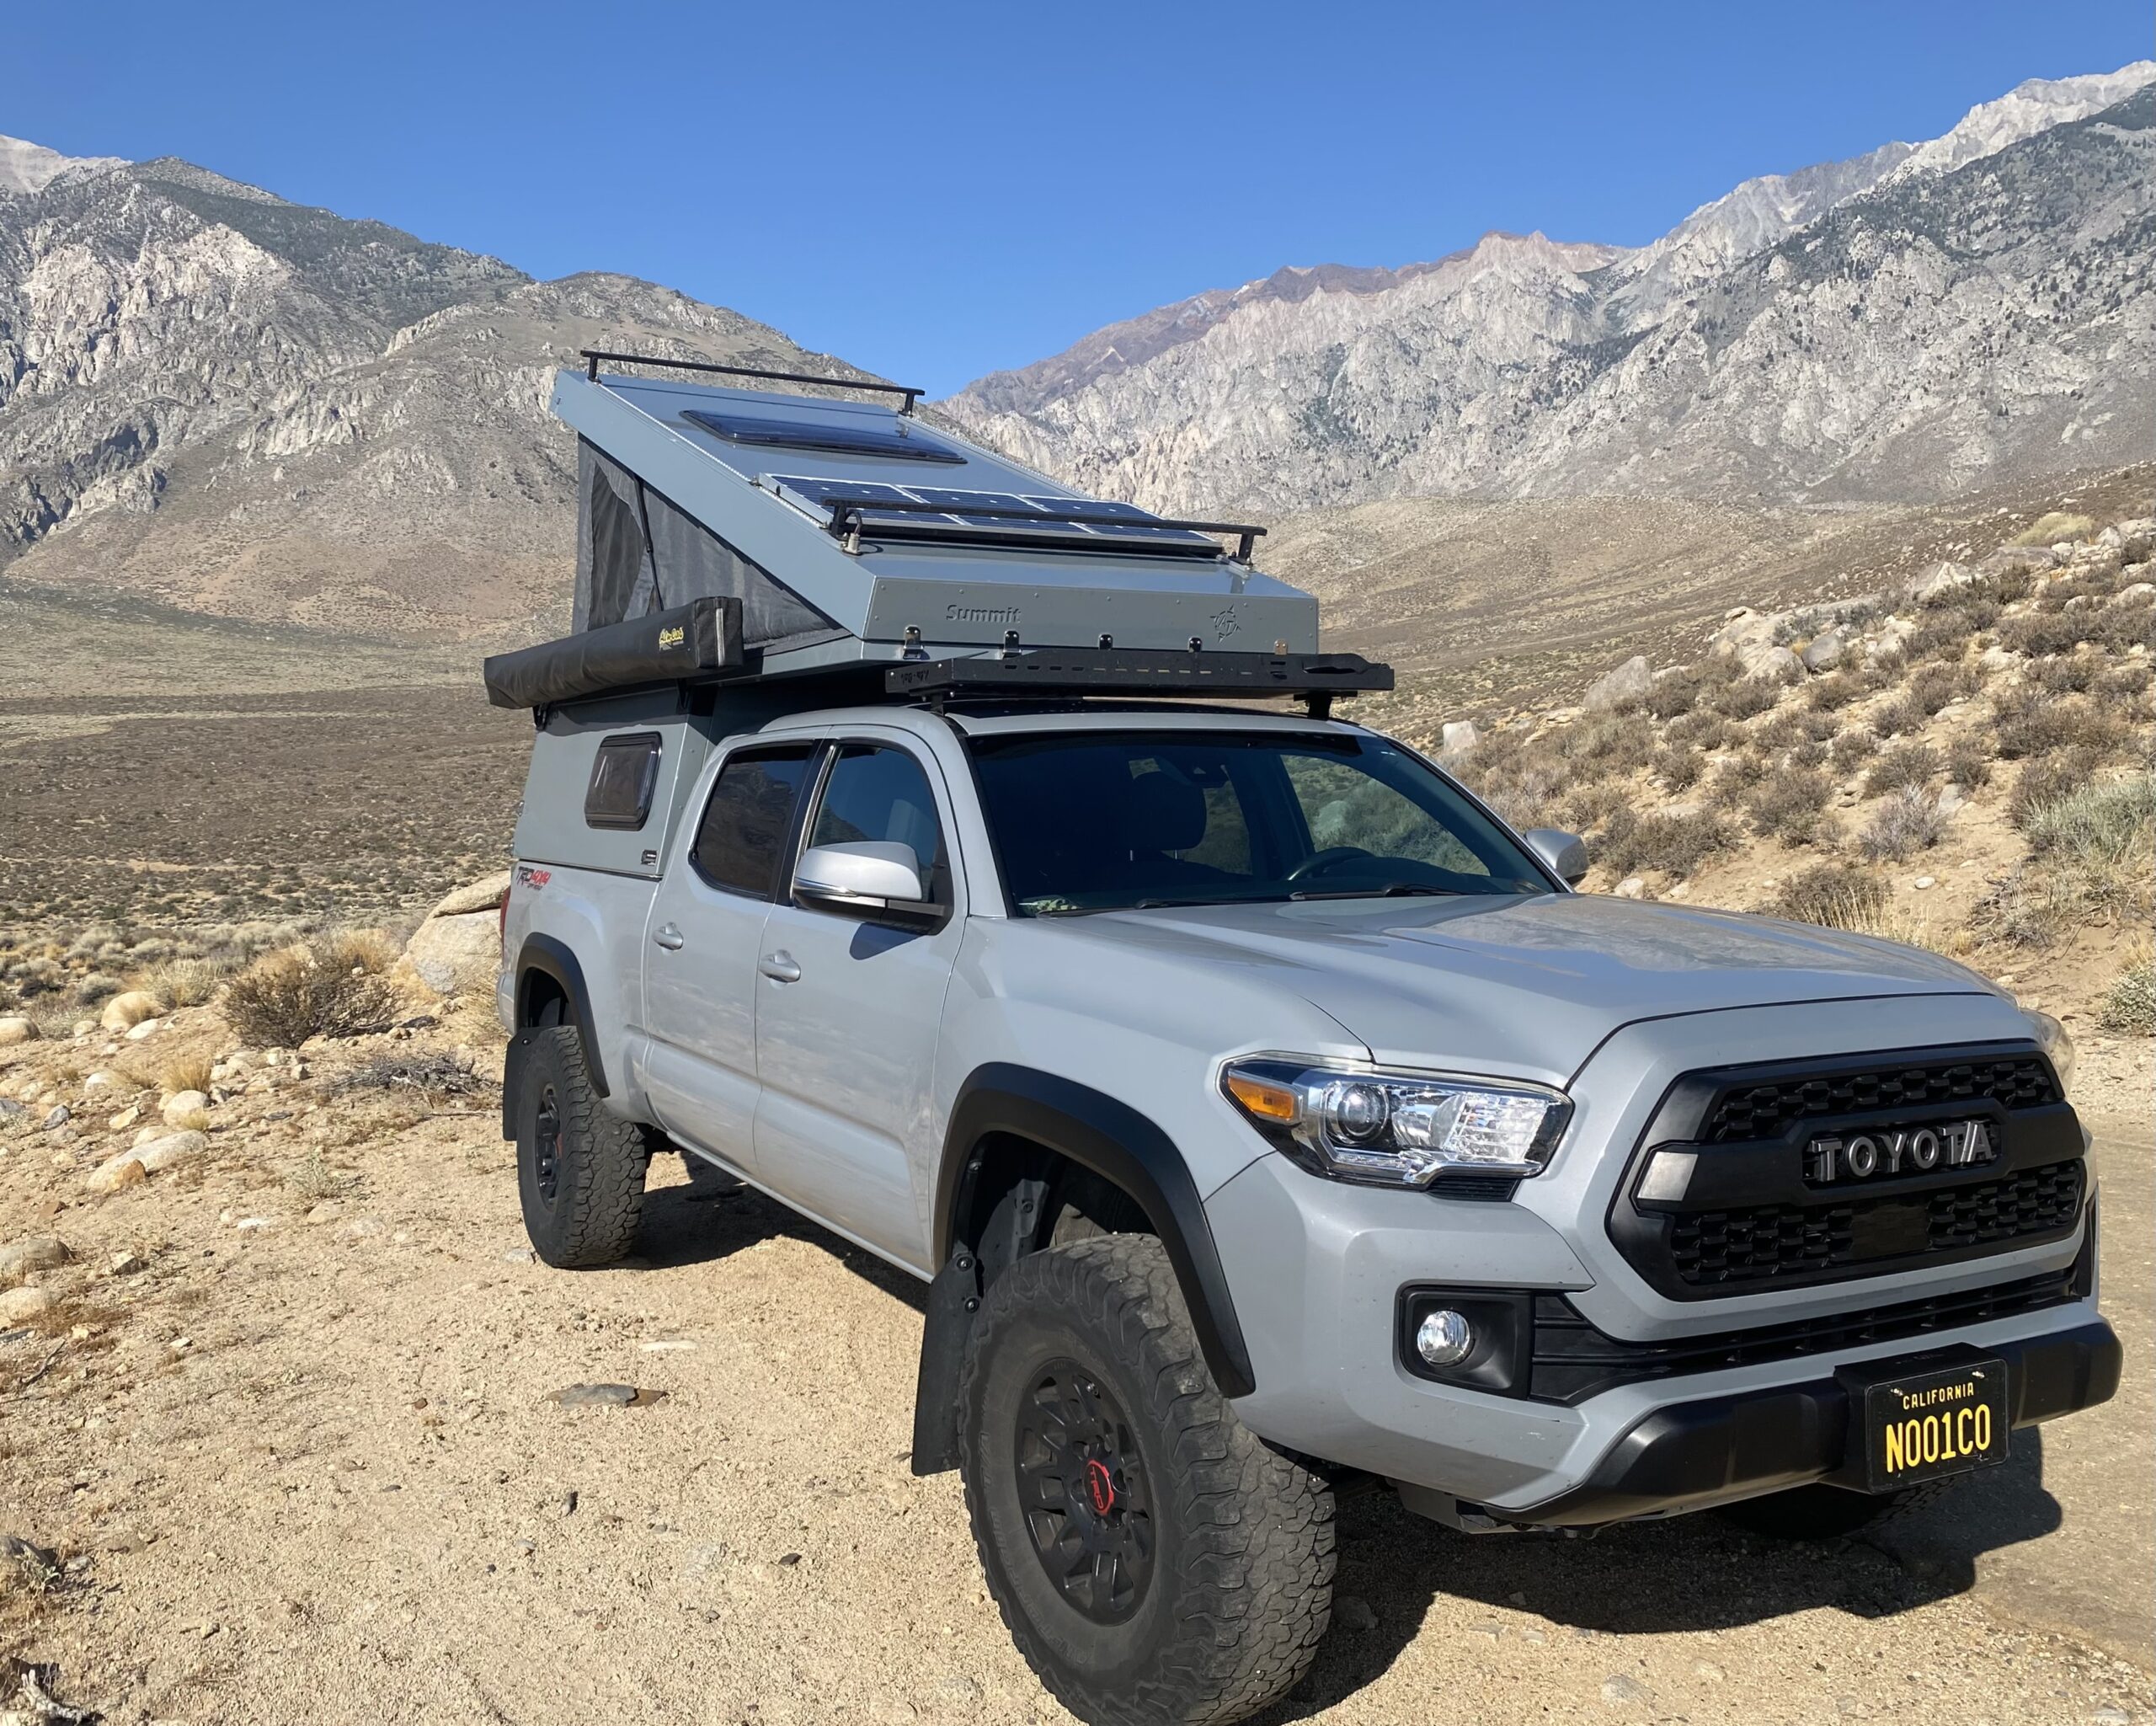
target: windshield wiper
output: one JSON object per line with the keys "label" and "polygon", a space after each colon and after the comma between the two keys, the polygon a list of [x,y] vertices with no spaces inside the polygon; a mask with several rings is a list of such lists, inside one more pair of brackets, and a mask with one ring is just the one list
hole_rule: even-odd
{"label": "windshield wiper", "polygon": [[1299,890],[1289,895],[1293,900],[1300,901],[1375,897],[1381,898],[1401,896],[1461,896],[1464,890],[1417,883],[1395,883],[1382,887],[1320,890]]}

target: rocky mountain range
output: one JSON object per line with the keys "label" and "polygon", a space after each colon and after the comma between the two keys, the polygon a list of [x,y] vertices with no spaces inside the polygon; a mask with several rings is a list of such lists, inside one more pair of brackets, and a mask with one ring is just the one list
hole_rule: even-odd
{"label": "rocky mountain range", "polygon": [[93,585],[195,609],[374,634],[530,633],[565,604],[574,530],[574,441],[545,409],[553,371],[590,345],[861,377],[744,317],[638,280],[600,274],[538,282],[500,261],[305,206],[173,159],[142,163],[67,158],[19,141],[0,139],[0,569],[10,583],[49,589]]}
{"label": "rocky mountain range", "polygon": [[2155,395],[2156,61],[2111,73],[2024,84],[1925,144],[1892,143],[1856,159],[1746,182],[1638,249],[1494,233],[1464,253],[1399,270],[1291,269],[1233,291],[1206,294],[1098,332],[1051,360],[980,380],[942,406],[976,436],[1086,489],[1182,512],[1281,512],[1415,494],[1484,499],[1614,494],[1782,503],[1923,502],[2023,477],[2116,465],[2145,455]]}

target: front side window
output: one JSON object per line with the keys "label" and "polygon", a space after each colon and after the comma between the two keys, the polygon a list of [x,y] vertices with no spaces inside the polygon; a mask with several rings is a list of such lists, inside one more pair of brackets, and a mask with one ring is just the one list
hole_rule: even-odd
{"label": "front side window", "polygon": [[893,747],[851,743],[841,745],[832,765],[806,842],[810,847],[870,841],[902,843],[914,853],[916,868],[933,899],[941,900],[939,874],[942,850],[935,802],[923,767],[909,752]]}
{"label": "front side window", "polygon": [[718,887],[762,898],[773,897],[778,888],[785,846],[811,756],[811,745],[739,751],[724,763],[707,804],[690,856],[702,877]]}
{"label": "front side window", "polygon": [[1049,915],[1166,906],[1427,895],[1519,895],[1551,892],[1549,879],[1513,838],[1444,778],[1405,750],[1375,736],[1187,733],[1008,735],[973,740],[985,813],[1011,898],[1020,914]]}

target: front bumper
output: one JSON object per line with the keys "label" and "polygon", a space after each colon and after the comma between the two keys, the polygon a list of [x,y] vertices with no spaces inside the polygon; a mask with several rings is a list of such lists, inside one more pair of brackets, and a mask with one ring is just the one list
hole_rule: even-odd
{"label": "front bumper", "polygon": [[[1699,1509],[1827,1479],[1842,1472],[1854,1415],[1848,1392],[1832,1378],[1777,1388],[1671,1404],[1637,1422],[1612,1446],[1585,1482],[1538,1505],[1502,1512],[1506,1522],[1532,1526],[1585,1526]],[[2099,1317],[1991,1349],[2008,1363],[2009,1424],[2016,1430],[2104,1402],[2116,1393],[2121,1373],[2121,1348],[2109,1323]]]}

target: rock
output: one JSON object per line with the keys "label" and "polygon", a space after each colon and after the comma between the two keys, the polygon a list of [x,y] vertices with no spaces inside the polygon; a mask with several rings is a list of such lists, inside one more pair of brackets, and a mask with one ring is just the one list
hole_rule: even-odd
{"label": "rock", "polygon": [[1753,649],[1742,656],[1745,677],[1749,680],[1769,680],[1785,682],[1798,681],[1805,675],[1805,666],[1797,655],[1786,647],[1769,645]]}
{"label": "rock", "polygon": [[1912,884],[1916,890],[1926,890],[1935,885],[1935,878],[1929,875],[1922,875],[1916,878]]}
{"label": "rock", "polygon": [[387,1224],[378,1217],[360,1216],[343,1224],[336,1232],[340,1238],[361,1239],[379,1237],[387,1232]]}
{"label": "rock", "polygon": [[209,1099],[202,1091],[190,1089],[178,1093],[165,1099],[161,1107],[162,1117],[168,1125],[208,1109]]}
{"label": "rock", "polygon": [[501,1262],[514,1264],[529,1264],[536,1262],[536,1254],[530,1248],[509,1249],[501,1255]]}
{"label": "rock", "polygon": [[478,879],[449,893],[431,909],[430,917],[451,916],[497,910],[510,889],[511,876],[506,868]]}
{"label": "rock", "polygon": [[1921,604],[1948,591],[1969,585],[1977,579],[1975,569],[1945,560],[1938,564],[1908,584],[1904,591],[1909,600]]}
{"label": "rock", "polygon": [[339,1202],[333,1200],[321,1201],[312,1207],[306,1215],[304,1221],[310,1225],[321,1225],[339,1220],[344,1215],[344,1208]]}
{"label": "rock", "polygon": [[1353,1633],[1367,1632],[1375,1628],[1379,1622],[1376,1613],[1365,1601],[1356,1596],[1344,1596],[1336,1600],[1333,1605],[1332,1621],[1334,1626]]}
{"label": "rock", "polygon": [[1442,728],[1441,752],[1446,755],[1466,754],[1475,749],[1480,742],[1478,729],[1473,721],[1447,722]]}
{"label": "rock", "polygon": [[1651,690],[1655,678],[1645,655],[1635,655],[1590,685],[1583,696],[1583,706],[1589,711],[1607,711],[1643,698]]}
{"label": "rock", "polygon": [[1804,668],[1811,672],[1824,672],[1838,665],[1845,655],[1847,645],[1845,637],[1838,628],[1830,628],[1816,636],[1806,647],[1798,656]]}
{"label": "rock", "polygon": [[11,1098],[0,1097],[0,1123],[8,1122],[20,1118],[28,1112],[24,1104]]}
{"label": "rock", "polygon": [[24,1237],[0,1247],[0,1280],[14,1281],[31,1271],[58,1268],[66,1263],[70,1254],[63,1242],[53,1236]]}
{"label": "rock", "polygon": [[166,1022],[161,1018],[152,1018],[143,1020],[125,1033],[125,1039],[131,1042],[141,1042],[161,1031]]}
{"label": "rock", "polygon": [[1606,1702],[1615,1704],[1644,1703],[1650,1700],[1650,1692],[1638,1681],[1625,1674],[1614,1674],[1606,1679],[1601,1687],[1601,1694]]}
{"label": "rock", "polygon": [[664,1393],[617,1383],[582,1383],[570,1385],[552,1394],[549,1399],[563,1408],[610,1407],[621,1408],[646,1404],[657,1400]]}
{"label": "rock", "polygon": [[119,1082],[118,1077],[109,1071],[94,1071],[85,1077],[81,1086],[86,1098],[97,1093],[115,1087]]}
{"label": "rock", "polygon": [[2007,671],[2020,663],[2021,656],[1999,645],[1994,644],[1984,649],[1979,656],[1978,664],[1987,671],[1995,672]]}
{"label": "rock", "polygon": [[156,1173],[197,1155],[207,1148],[207,1136],[198,1130],[184,1130],[160,1133],[136,1145],[126,1154],[141,1162],[147,1173]]}
{"label": "rock", "polygon": [[1694,1663],[1694,1671],[1696,1676],[1710,1682],[1717,1682],[1725,1679],[1726,1675],[1724,1668],[1716,1663],[1702,1660]]}
{"label": "rock", "polygon": [[[2121,587],[2113,596],[2113,603],[2134,601],[2156,593],[2156,585],[2148,581],[2137,581]],[[7,1021],[0,1021],[0,1041],[4,1041],[4,1026]]]}
{"label": "rock", "polygon": [[2020,571],[2048,569],[2058,562],[2057,555],[2047,548],[2005,546],[1994,551],[1978,562],[1973,572],[1978,575],[2004,574]]}
{"label": "rock", "polygon": [[115,1034],[127,1031],[144,1022],[160,1016],[164,1011],[163,1004],[155,994],[143,991],[131,991],[114,997],[105,1003],[99,1021],[104,1030]]}
{"label": "rock", "polygon": [[147,1172],[139,1158],[133,1152],[120,1152],[98,1166],[86,1178],[85,1184],[91,1191],[100,1194],[111,1194],[141,1182],[147,1178]]}
{"label": "rock", "polygon": [[125,1275],[142,1269],[145,1262],[140,1254],[131,1249],[122,1249],[113,1253],[109,1261],[109,1270],[112,1274]]}
{"label": "rock", "polygon": [[131,1104],[127,1108],[115,1114],[108,1119],[108,1127],[110,1130],[121,1131],[135,1125],[141,1118],[141,1109],[138,1104]]}
{"label": "rock", "polygon": [[71,1118],[71,1112],[66,1104],[56,1104],[44,1116],[40,1124],[44,1130],[50,1131],[66,1125]]}
{"label": "rock", "polygon": [[35,1039],[39,1034],[35,1022],[22,1015],[0,1016],[0,1046],[10,1046]]}
{"label": "rock", "polygon": [[398,975],[409,976],[437,996],[490,991],[500,962],[499,925],[494,910],[430,918],[412,935],[399,964]]}
{"label": "rock", "polygon": [[237,1231],[245,1232],[257,1232],[275,1228],[277,1225],[277,1219],[259,1216],[251,1216],[237,1219],[232,1225]]}
{"label": "rock", "polygon": [[1729,619],[1710,641],[1710,650],[1717,654],[1742,657],[1774,645],[1779,625],[1776,618],[1742,607],[1729,614]]}
{"label": "rock", "polygon": [[1630,875],[1620,882],[1613,890],[1614,896],[1630,900],[1642,900],[1645,895],[1646,884],[1642,878]]}
{"label": "rock", "polygon": [[10,1326],[23,1323],[47,1313],[56,1304],[55,1297],[47,1289],[22,1286],[0,1294],[0,1325]]}

